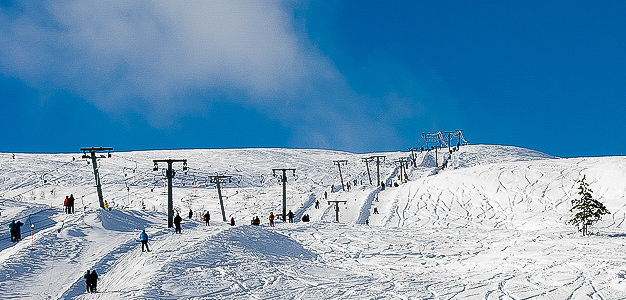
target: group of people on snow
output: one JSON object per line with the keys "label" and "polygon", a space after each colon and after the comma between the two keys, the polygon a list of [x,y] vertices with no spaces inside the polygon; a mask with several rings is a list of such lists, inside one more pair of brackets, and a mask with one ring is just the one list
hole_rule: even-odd
{"label": "group of people on snow", "polygon": [[64,202],[64,210],[66,214],[73,214],[74,212],[74,207],[75,199],[72,193],[70,196],[66,196]]}
{"label": "group of people on snow", "polygon": [[11,242],[17,242],[21,240],[21,226],[25,225],[22,222],[13,220],[9,225],[11,240]]}
{"label": "group of people on snow", "polygon": [[84,276],[85,281],[86,285],[86,291],[89,293],[95,293],[97,289],[97,285],[98,275],[95,269],[92,271],[88,270]]}

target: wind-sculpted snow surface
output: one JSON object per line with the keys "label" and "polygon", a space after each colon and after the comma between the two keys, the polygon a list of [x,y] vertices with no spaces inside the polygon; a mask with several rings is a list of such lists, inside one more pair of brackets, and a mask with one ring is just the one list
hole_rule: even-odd
{"label": "wind-sculpted snow surface", "polygon": [[[222,149],[146,151],[113,153],[112,157],[99,159],[99,170],[105,198],[113,209],[109,211],[99,209],[92,168],[77,154],[0,154],[0,269],[0,299],[497,299],[626,299],[626,179],[626,159],[619,157],[558,159],[532,150],[509,146],[469,145],[451,154],[446,151],[416,153],[416,167],[407,167],[408,182],[401,177],[398,158],[410,158],[407,152],[358,154],[336,151],[299,149]],[[594,196],[605,204],[611,213],[590,229],[595,235],[583,237],[565,222],[570,218],[571,199],[576,196],[576,181],[586,175]],[[162,163],[154,172],[152,159],[188,159],[189,171],[175,163],[174,208],[183,218],[181,235],[166,226],[167,197]],[[268,213],[282,214],[282,186],[279,178],[272,175],[272,168],[296,168],[295,174],[287,172],[287,207],[297,215],[295,224],[278,221],[275,228],[267,226]],[[222,189],[227,220],[234,216],[237,227],[222,222],[216,188],[207,177],[216,173],[234,176]],[[24,221],[29,218],[36,226],[32,238],[26,225],[22,231],[22,242],[9,242],[7,225],[12,219]],[[86,294],[83,275],[87,269],[97,270],[100,275],[97,294]],[[374,155],[386,155],[380,167],[380,180],[387,185],[384,191],[377,186],[376,164],[369,163],[370,175],[362,158]],[[71,193],[76,197],[76,214],[65,214],[62,209],[63,198]],[[138,237],[143,228],[149,234],[151,252],[142,252]],[[349,164],[342,166],[344,184],[351,183],[350,192],[340,179],[334,160],[347,159]],[[327,201],[346,201],[338,205],[340,222],[335,222],[336,210]],[[210,227],[199,219],[206,210],[212,214]],[[248,225],[253,216],[260,216],[262,226]],[[303,214],[310,214],[311,222],[299,222]],[[445,159],[449,166],[444,169],[437,167]],[[193,213],[192,220],[186,217],[190,208]]]}

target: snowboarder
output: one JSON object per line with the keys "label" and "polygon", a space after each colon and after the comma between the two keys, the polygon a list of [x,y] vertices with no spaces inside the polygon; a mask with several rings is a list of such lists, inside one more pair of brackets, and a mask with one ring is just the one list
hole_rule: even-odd
{"label": "snowboarder", "polygon": [[273,212],[271,212],[269,216],[269,221],[270,227],[274,227],[274,217],[275,219]]}
{"label": "snowboarder", "polygon": [[293,219],[294,215],[290,209],[288,213],[289,214],[287,214],[289,222],[289,223],[293,223]]}
{"label": "snowboarder", "polygon": [[181,233],[181,223],[182,219],[179,215],[178,212],[177,214],[173,221],[174,221],[175,227],[175,233]]}
{"label": "snowboarder", "polygon": [[308,214],[304,214],[301,219],[303,223],[304,222],[309,222],[310,220],[310,218]]}
{"label": "snowboarder", "polygon": [[208,210],[203,217],[203,219],[206,223],[207,226],[209,226],[210,216],[210,214]]}
{"label": "snowboarder", "polygon": [[151,251],[148,246],[148,236],[145,231],[146,230],[142,230],[142,232],[140,235],[140,240],[142,244],[142,252],[144,252],[144,247],[145,245],[145,249],[149,252]]}
{"label": "snowboarder", "polygon": [[192,219],[193,215],[193,213],[190,207],[189,214],[188,215],[189,219]]}
{"label": "snowboarder", "polygon": [[230,224],[231,226],[235,226],[235,222],[234,217],[231,217]]}
{"label": "snowboarder", "polygon": [[95,293],[97,290],[97,285],[98,275],[96,271],[97,270],[93,270],[90,275],[90,279],[91,283],[90,290],[91,293]]}
{"label": "snowboarder", "polygon": [[87,270],[86,274],[83,276],[85,280],[86,288],[86,292],[90,293],[91,291],[91,275],[90,270]]}
{"label": "snowboarder", "polygon": [[68,199],[68,207],[67,207],[69,215],[70,214],[74,214],[74,209],[75,197],[74,199],[73,194],[70,194],[70,197]]}
{"label": "snowboarder", "polygon": [[107,201],[105,200],[103,205],[106,210],[110,211],[112,209],[110,209]]}

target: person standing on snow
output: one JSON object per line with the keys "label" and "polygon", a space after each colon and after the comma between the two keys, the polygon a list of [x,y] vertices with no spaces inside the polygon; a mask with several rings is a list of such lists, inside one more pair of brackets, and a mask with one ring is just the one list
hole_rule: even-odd
{"label": "person standing on snow", "polygon": [[274,227],[274,215],[272,211],[269,216],[269,221],[270,227]]}
{"label": "person standing on snow", "polygon": [[21,226],[25,225],[20,221],[17,221],[15,224],[14,231],[15,229],[15,235],[16,241],[20,241],[21,239]]}
{"label": "person standing on snow", "polygon": [[92,287],[91,279],[92,281],[90,270],[87,270],[86,274],[84,276],[86,286],[86,290],[89,294],[91,291],[91,285]]}
{"label": "person standing on snow", "polygon": [[210,214],[208,210],[203,217],[204,221],[205,221],[207,226],[209,226],[210,216]]}
{"label": "person standing on snow", "polygon": [[293,223],[293,219],[294,215],[292,211],[290,209],[288,213],[289,214],[287,214],[289,222],[289,223]]}
{"label": "person standing on snow", "polygon": [[149,253],[151,251],[148,246],[148,236],[145,231],[146,230],[142,230],[142,233],[140,235],[140,240],[142,244],[142,252],[144,252],[144,245],[146,249]]}
{"label": "person standing on snow", "polygon": [[73,195],[72,193],[68,199],[68,205],[67,210],[68,208],[68,213],[73,214],[74,214],[74,209],[75,197],[74,199]]}
{"label": "person standing on snow", "polygon": [[234,217],[231,217],[230,224],[231,226],[235,226],[235,222]]}
{"label": "person standing on snow", "polygon": [[69,213],[68,210],[69,195],[68,197],[67,195],[64,201],[64,211],[65,213]]}
{"label": "person standing on snow", "polygon": [[97,290],[97,285],[98,275],[96,271],[97,270],[93,270],[90,275],[91,286],[90,289],[91,293],[95,293]]}
{"label": "person standing on snow", "polygon": [[16,242],[16,234],[15,227],[16,225],[15,220],[11,220],[13,221],[9,224],[10,234],[10,241],[12,242]]}
{"label": "person standing on snow", "polygon": [[190,207],[189,214],[188,215],[189,219],[192,219],[193,215],[193,213]]}
{"label": "person standing on snow", "polygon": [[175,229],[175,233],[181,233],[181,224],[182,218],[181,218],[178,213],[174,219]]}

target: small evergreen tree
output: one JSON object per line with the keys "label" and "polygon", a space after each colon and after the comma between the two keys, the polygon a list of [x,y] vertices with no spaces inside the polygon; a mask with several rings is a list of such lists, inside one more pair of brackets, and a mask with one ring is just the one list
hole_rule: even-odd
{"label": "small evergreen tree", "polygon": [[572,199],[572,207],[570,211],[575,213],[574,217],[567,223],[577,226],[579,232],[582,232],[583,236],[588,235],[588,227],[601,219],[604,214],[611,214],[604,205],[604,204],[593,198],[591,189],[589,189],[589,185],[585,182],[586,176],[583,176],[583,178],[577,182],[580,183],[579,190],[579,199]]}

